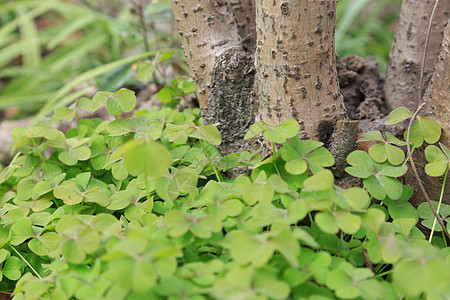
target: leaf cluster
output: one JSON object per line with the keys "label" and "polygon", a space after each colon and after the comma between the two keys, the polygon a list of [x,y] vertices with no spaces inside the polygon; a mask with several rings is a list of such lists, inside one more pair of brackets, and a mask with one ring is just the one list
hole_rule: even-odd
{"label": "leaf cluster", "polygon": [[[297,136],[298,124],[292,120],[276,125],[261,122],[253,125],[245,137],[250,138],[262,133],[271,143],[281,146],[266,160],[258,153],[245,152],[222,156],[216,147],[222,140],[216,125],[204,125],[198,109],[177,110],[172,108],[144,111],[125,117],[135,104],[134,92],[123,89],[113,93],[99,92],[91,99],[84,99],[71,108],[57,110],[52,119],[27,128],[17,128],[14,132],[17,154],[12,162],[0,172],[0,271],[2,291],[15,291],[14,299],[317,299],[365,299],[444,298],[449,295],[448,246],[437,235],[430,245],[415,224],[431,225],[432,216],[425,206],[415,210],[408,201],[414,191],[397,180],[407,171],[399,150],[403,143],[391,137],[384,140],[378,133],[366,135],[365,139],[375,138],[378,142],[370,152],[356,151],[349,155],[347,173],[363,180],[363,187],[342,188],[337,186],[333,174],[326,168],[334,165],[334,157],[317,141],[301,141]],[[96,119],[76,119],[78,110],[94,111],[104,104],[116,118],[113,122]],[[432,164],[448,166],[448,153],[431,148],[428,155]],[[76,126],[64,133],[54,127],[63,119],[76,122]],[[228,178],[225,172],[236,167],[247,169],[246,173],[234,179]],[[449,220],[449,208],[443,205],[440,213]]]}

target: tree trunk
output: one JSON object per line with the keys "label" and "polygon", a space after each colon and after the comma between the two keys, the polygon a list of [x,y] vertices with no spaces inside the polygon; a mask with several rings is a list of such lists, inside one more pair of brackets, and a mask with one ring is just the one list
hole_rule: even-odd
{"label": "tree trunk", "polygon": [[230,5],[236,19],[239,34],[240,34],[243,43],[251,53],[254,53],[256,42],[256,34],[255,11],[255,0],[230,0]]}
{"label": "tree trunk", "polygon": [[[321,1],[302,0],[298,1],[249,0],[211,1],[202,1],[172,0],[173,9],[186,55],[197,90],[200,104],[205,123],[221,123],[219,127],[223,140],[220,150],[225,154],[250,148],[242,139],[257,114],[261,120],[277,124],[292,117],[300,123],[300,138],[318,139],[326,143],[330,141],[338,120],[342,120],[346,116],[337,76],[334,48],[335,0]],[[253,89],[255,69],[255,61],[252,55],[255,23],[257,26],[257,41],[256,66],[258,71],[257,82],[257,89]],[[254,99],[258,101],[258,105],[251,105]]]}
{"label": "tree trunk", "polygon": [[[432,78],[423,98],[423,100],[426,104],[422,113],[422,115],[435,121],[441,125],[442,129],[442,135],[440,142],[450,148],[450,24],[447,24],[444,32],[441,49],[437,60]],[[431,200],[438,201],[443,181],[443,176],[440,178],[425,176],[424,167],[427,162],[422,151],[418,151],[418,156],[415,161],[424,183]],[[425,201],[421,192],[416,192],[413,204],[417,205]],[[450,192],[444,192],[444,203],[450,204]],[[450,179],[446,184],[445,190],[450,191]]]}
{"label": "tree trunk", "polygon": [[220,123],[219,128],[222,135],[221,152],[225,154],[236,152],[246,147],[243,138],[248,129],[254,121],[250,99],[254,80],[254,66],[253,59],[250,53],[245,51],[239,35],[236,22],[227,1],[217,0],[212,1],[208,0],[195,1],[183,0],[172,0],[172,6],[185,52],[197,90],[198,97],[205,123],[209,124]]}
{"label": "tree trunk", "polygon": [[[403,2],[389,59],[387,70],[385,90],[387,104],[390,109],[404,106],[414,111],[418,105],[420,72],[427,30],[431,12],[435,4],[435,0],[405,0]],[[440,47],[442,39],[442,32],[444,27],[450,16],[450,0],[441,0],[437,8],[432,27],[427,56],[425,63],[425,79],[430,78]]]}
{"label": "tree trunk", "polygon": [[257,35],[256,64],[258,72],[256,80],[259,108],[258,118],[267,122],[276,123],[292,118],[298,121],[300,125],[300,138],[325,140],[331,137],[337,120],[345,118],[343,100],[338,84],[334,47],[334,34],[336,1],[332,0],[324,1],[286,1],[256,0],[256,21]]}
{"label": "tree trunk", "polygon": [[426,104],[423,115],[435,121],[441,125],[443,131],[442,136],[440,141],[449,148],[450,146],[450,23],[448,23],[445,29],[442,41],[442,46],[437,60],[432,78],[423,98],[423,100]]}

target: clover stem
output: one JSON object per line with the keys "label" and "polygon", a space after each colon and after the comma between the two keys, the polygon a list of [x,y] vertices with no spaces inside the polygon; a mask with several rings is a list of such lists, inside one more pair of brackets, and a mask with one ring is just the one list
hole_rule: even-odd
{"label": "clover stem", "polygon": [[20,253],[9,243],[8,242],[9,247],[21,258],[39,279],[43,279],[42,278],[39,274],[34,268]]}
{"label": "clover stem", "polygon": [[33,137],[32,139],[33,145],[40,158],[44,160],[42,161],[47,161],[47,158],[39,151],[36,143]]}
{"label": "clover stem", "polygon": [[57,201],[56,198],[53,198],[53,201],[57,208],[61,207],[60,206]]}
{"label": "clover stem", "polygon": [[375,267],[374,271],[375,273],[379,273],[384,271],[389,265],[390,264],[379,264]]}
{"label": "clover stem", "polygon": [[376,278],[381,277],[389,274],[393,272],[392,268],[391,270],[389,270],[385,272],[378,274],[373,278]]}
{"label": "clover stem", "polygon": [[272,164],[273,165],[278,175],[281,177],[281,175],[277,167],[275,162],[276,160],[276,148],[274,143],[272,143],[273,153],[273,157],[274,161],[273,159]]}
{"label": "clover stem", "polygon": [[156,65],[156,69],[162,78],[166,86],[167,84],[168,86],[168,82],[164,74],[158,65],[157,63]]}
{"label": "clover stem", "polygon": [[[445,173],[443,182],[441,190],[440,197],[437,209],[437,213],[439,214],[440,209],[443,198],[444,191],[447,177],[448,175],[449,167],[448,165]],[[435,216],[431,231],[429,239],[430,244],[434,233],[437,220]],[[444,230],[443,228],[442,230]]]}
{"label": "clover stem", "polygon": [[[402,166],[407,164],[407,163],[409,160],[409,156],[407,156],[405,160],[402,164]],[[414,152],[415,148],[414,148],[412,149],[411,150],[411,156]]]}
{"label": "clover stem", "polygon": [[149,237],[152,237],[153,226],[152,225],[152,217],[153,203],[153,199],[154,198],[150,197],[150,183],[148,179],[148,174],[145,173],[146,195],[147,199],[147,201],[151,201],[151,209],[148,213],[149,223]]}
{"label": "clover stem", "polygon": [[223,181],[215,165],[207,152],[202,140],[200,139],[199,138],[199,142],[201,146],[203,151],[212,167],[214,171],[216,177],[219,183]]}

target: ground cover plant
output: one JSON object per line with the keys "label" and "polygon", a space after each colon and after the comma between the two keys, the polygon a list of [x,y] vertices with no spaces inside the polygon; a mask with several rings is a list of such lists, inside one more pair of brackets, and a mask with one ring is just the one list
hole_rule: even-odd
{"label": "ground cover plant", "polygon": [[[446,299],[450,296],[447,240],[426,204],[416,210],[408,201],[414,191],[398,179],[407,171],[406,157],[401,147],[405,142],[387,133],[371,132],[362,137],[361,141],[378,141],[366,152],[357,149],[347,157],[349,166],[346,170],[351,177],[364,179],[361,187],[342,188],[335,185],[333,174],[327,168],[334,164],[334,158],[321,142],[298,139],[299,124],[293,120],[274,125],[261,122],[255,123],[246,135],[246,140],[261,135],[274,146],[274,155],[265,159],[258,153],[244,152],[222,156],[216,147],[222,141],[216,125],[203,125],[199,109],[179,110],[167,107],[160,110],[140,111],[130,117],[123,116],[134,108],[136,100],[133,91],[122,89],[114,93],[99,92],[91,99],[82,99],[69,108],[59,108],[52,117],[28,128],[15,128],[13,148],[19,150],[11,163],[1,171],[0,234],[1,290],[15,293],[14,299],[355,299]],[[440,136],[439,125],[421,117],[412,128],[413,148],[426,142],[427,174],[437,176],[448,173],[450,152],[446,146],[436,143]],[[116,118],[113,122],[96,119],[78,119],[79,110],[93,112],[104,105]],[[398,109],[390,114],[388,122],[392,124],[413,117],[406,109]],[[435,203],[448,229],[450,206]],[[65,133],[53,127],[63,121],[77,124]],[[231,180],[224,172],[239,167],[242,174]],[[428,242],[418,225],[434,230]],[[172,89],[187,87],[186,83]]]}
{"label": "ground cover plant", "polygon": [[[444,203],[450,160],[448,145],[448,123],[420,116],[403,107],[394,110],[385,118],[383,79],[374,58],[361,59],[354,56],[339,60],[337,67],[339,82],[348,116],[378,124],[375,130],[358,136],[359,150],[336,151],[335,139],[319,135],[320,141],[307,139],[304,124],[295,108],[291,109],[294,118],[275,124],[251,121],[245,129],[223,130],[202,104],[199,110],[191,97],[200,81],[192,64],[193,80],[163,69],[180,50],[151,51],[159,40],[151,17],[170,12],[169,1],[133,0],[137,23],[143,27],[137,38],[145,52],[92,69],[63,84],[62,76],[56,90],[49,88],[38,103],[47,102],[30,126],[14,128],[11,162],[0,170],[0,297],[19,299],[450,299],[449,237],[450,205]],[[389,1],[340,1],[336,15],[337,52],[348,54],[375,54],[380,61],[385,61],[392,36],[375,20]],[[0,30],[11,39],[22,38],[21,43],[33,45],[36,37],[57,40],[63,47],[71,29],[84,34],[99,29],[96,20],[103,20],[106,28],[117,28],[115,21],[85,8],[109,9],[100,1],[85,0],[79,11],[74,9],[75,21],[56,37],[33,31],[33,13],[38,15],[58,2],[73,7],[64,1],[27,1],[7,2],[5,14],[0,8],[0,22],[11,24]],[[223,63],[224,68],[213,78],[232,93],[214,93],[221,106],[242,98],[229,98],[233,93],[251,95],[254,90],[232,88],[234,84],[244,82],[250,88],[253,71],[245,68],[251,57],[242,56],[239,65]],[[424,167],[420,180],[437,183],[439,191],[427,186],[433,201],[415,206],[411,204],[420,192],[414,192],[407,177],[415,167],[412,154]],[[25,84],[20,75],[38,57],[39,47],[23,51],[24,68],[8,67],[13,82]],[[148,85],[161,103],[150,109],[137,109],[136,92]],[[442,92],[446,56],[441,54],[427,96]],[[201,1],[184,12],[190,1],[178,0],[178,19],[211,9],[211,1]],[[94,78],[101,90],[86,98],[78,88]],[[311,37],[322,39],[308,41],[308,46],[331,40],[318,22]],[[345,139],[353,147],[352,137],[356,138],[355,122],[337,121],[335,133],[347,125],[353,135]],[[298,12],[291,1],[282,1],[280,5],[282,19]],[[181,38],[190,39],[204,29],[196,26],[180,27]],[[299,66],[285,64],[286,83],[298,77]],[[229,1],[238,22],[245,20],[238,4],[248,1]],[[35,72],[48,72],[44,62],[56,52],[43,54]],[[236,135],[243,138],[235,146],[242,151],[231,151],[227,145]],[[0,48],[0,63],[8,63],[8,49]],[[139,88],[118,88],[129,79],[138,84]],[[441,53],[445,54],[450,36],[446,30]],[[367,23],[363,8],[370,5],[374,8]],[[261,145],[256,152],[242,150],[244,145]],[[243,77],[232,77],[236,67],[247,72]],[[280,36],[276,45],[281,54],[286,41]],[[333,6],[327,6],[326,18],[334,18]],[[250,34],[247,47],[235,48],[247,52],[254,41]],[[189,46],[206,49],[204,41],[193,43]],[[322,83],[318,77],[313,90],[321,90]],[[427,67],[422,64],[420,88]],[[211,47],[217,49],[228,44],[221,41]],[[25,92],[11,84],[10,92]],[[214,17],[204,19],[214,28]],[[199,99],[206,95],[200,87],[197,95]],[[271,1],[256,0],[258,7]],[[273,114],[280,118],[282,111],[274,109]],[[322,130],[331,124],[318,123]],[[191,50],[186,47],[188,58],[192,58]],[[172,38],[162,39],[171,46]],[[360,26],[350,25],[357,18]],[[216,1],[221,9],[225,2]],[[247,29],[240,23],[237,30]],[[410,127],[400,125],[410,121]]]}

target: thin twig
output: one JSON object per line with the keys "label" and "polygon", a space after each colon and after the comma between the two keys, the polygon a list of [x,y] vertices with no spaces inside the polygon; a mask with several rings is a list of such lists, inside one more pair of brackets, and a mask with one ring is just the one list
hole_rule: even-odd
{"label": "thin twig", "polygon": [[431,27],[434,16],[439,0],[436,0],[432,12],[430,16],[429,24],[426,37],[425,46],[422,60],[422,64],[420,76],[420,80],[419,87],[420,85],[419,96],[419,102],[420,104],[414,114],[410,120],[407,130],[407,150],[409,159],[414,175],[425,198],[436,219],[449,239],[450,239],[450,235],[443,222],[441,218],[434,207],[425,189],[415,166],[411,151],[410,142],[410,133],[412,125],[420,111],[425,105],[425,103],[422,103],[422,99],[421,94],[422,94],[425,60],[428,49],[428,45],[430,37]]}
{"label": "thin twig", "polygon": [[418,182],[420,188],[426,200],[437,220],[447,236],[450,240],[450,235],[443,222],[433,205],[423,185],[419,175],[415,166],[415,164],[411,153],[410,140],[410,131],[413,123],[421,109],[424,107],[425,103],[421,103],[411,119],[408,126],[407,133],[407,149],[408,155],[410,162],[414,175]]}
{"label": "thin twig", "polygon": [[143,3],[136,0],[137,1],[132,1],[132,2],[134,5],[139,18],[139,20],[141,27],[144,45],[144,47],[147,52],[151,50],[148,49],[150,49],[148,39],[147,25],[145,22],[144,18]]}

